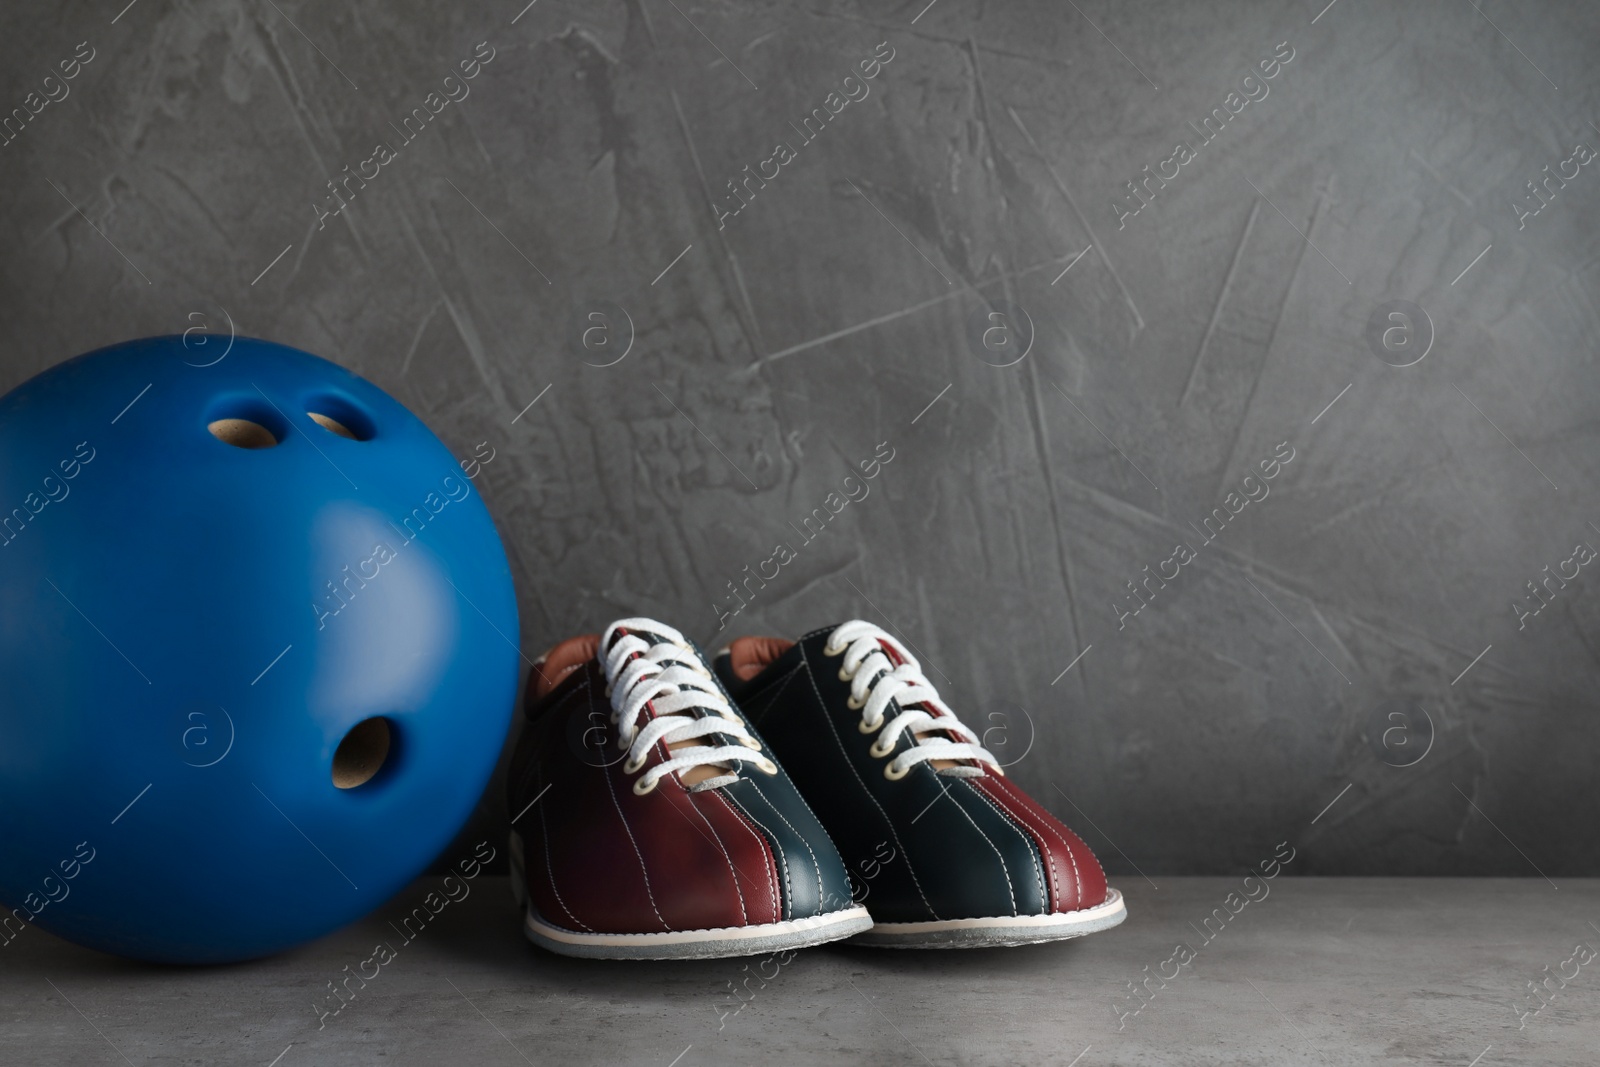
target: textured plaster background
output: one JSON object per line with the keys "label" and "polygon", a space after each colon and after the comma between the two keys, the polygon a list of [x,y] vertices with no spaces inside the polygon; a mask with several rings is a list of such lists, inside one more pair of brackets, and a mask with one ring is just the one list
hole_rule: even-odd
{"label": "textured plaster background", "polygon": [[[1587,165],[1518,229],[1527,183],[1599,139],[1600,8],[1580,3],[1186,3],[713,3],[655,0],[423,3],[155,0],[8,4],[0,14],[0,109],[18,106],[85,39],[95,58],[0,151],[1,388],[98,345],[202,325],[297,345],[357,370],[410,406],[464,459],[486,441],[494,456],[479,478],[518,577],[525,655],[629,613],[658,616],[711,647],[744,632],[795,634],[858,615],[898,633],[1026,787],[1083,834],[1114,872],[1230,873],[1292,834],[1306,873],[1600,874],[1600,792],[1594,790],[1600,591],[1589,568],[1518,629],[1530,582],[1600,537],[1596,341],[1600,333],[1600,163]],[[494,60],[337,215],[318,221],[330,177],[358,163],[482,41]],[[1282,41],[1294,57],[1138,214],[1118,219],[1126,182],[1157,166]],[[1389,300],[1420,305],[1411,343],[1433,340],[1421,363],[1392,367],[1367,343],[1368,318]],[[894,57],[811,144],[793,128],[883,41]],[[884,442],[895,458],[809,543],[795,528]],[[1285,442],[1294,457],[1213,542],[1195,528]],[[796,154],[736,217],[726,184],[784,141]],[[1127,586],[1183,542],[1198,553],[1136,616]],[[796,556],[742,608],[730,590],[782,543]],[[498,783],[468,836],[504,838]]]}

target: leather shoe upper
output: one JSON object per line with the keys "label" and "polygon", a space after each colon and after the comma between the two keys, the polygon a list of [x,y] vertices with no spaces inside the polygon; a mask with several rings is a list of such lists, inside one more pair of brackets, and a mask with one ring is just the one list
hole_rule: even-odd
{"label": "leather shoe upper", "polygon": [[[673,738],[714,712],[691,706],[670,711],[686,724],[661,735],[636,759],[626,745],[677,704],[718,702],[686,685],[663,683],[673,669],[703,673],[705,686],[727,699],[699,651],[669,628],[642,619],[607,630],[610,646],[631,639],[636,650],[616,658],[617,675],[609,679],[600,637],[575,638],[552,651],[528,686],[524,726],[507,780],[507,801],[523,845],[525,880],[533,906],[546,921],[580,932],[647,933],[758,925],[823,914],[852,906],[847,874],[829,837],[782,769],[735,734],[713,732],[685,741]],[[612,693],[630,679],[656,693],[630,718],[619,718]],[[710,752],[724,753],[720,760],[656,774],[667,761],[680,762]],[[733,707],[726,712],[757,747],[763,742]],[[637,663],[652,654],[660,663]]]}
{"label": "leather shoe upper", "polygon": [[[1071,912],[1101,904],[1107,899],[1107,883],[1101,866],[1083,841],[1003,774],[969,729],[941,730],[937,725],[947,711],[916,668],[915,659],[888,635],[864,622],[817,630],[792,643],[764,639],[760,647],[737,645],[716,658],[718,675],[790,773],[856,874],[859,897],[878,922],[902,922]],[[872,707],[872,689],[888,683],[899,694]],[[909,723],[886,749],[881,741],[902,714]],[[849,671],[845,661],[873,643],[881,647]],[[846,634],[856,652],[848,652],[834,634]],[[967,758],[931,758],[935,752]]]}

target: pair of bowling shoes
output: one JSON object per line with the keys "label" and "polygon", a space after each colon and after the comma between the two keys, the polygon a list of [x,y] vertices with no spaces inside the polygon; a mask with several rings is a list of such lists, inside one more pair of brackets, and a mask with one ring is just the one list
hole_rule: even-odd
{"label": "pair of bowling shoes", "polygon": [[945,705],[906,647],[873,624],[854,620],[791,640],[756,637],[738,639],[711,662],[677,630],[651,619],[633,618],[558,644],[540,660],[528,686],[524,727],[508,777],[513,886],[530,940],[560,954],[596,958],[704,958],[768,953],[850,938],[854,944],[906,948],[1011,946],[1072,938],[1114,926],[1125,918],[1125,905],[1084,843],[1012,782],[976,734]]}

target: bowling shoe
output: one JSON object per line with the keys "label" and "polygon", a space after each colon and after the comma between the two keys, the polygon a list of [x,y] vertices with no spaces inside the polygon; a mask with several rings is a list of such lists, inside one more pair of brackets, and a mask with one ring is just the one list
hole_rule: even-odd
{"label": "bowling shoe", "polygon": [[848,876],[834,845],[797,789],[720,685],[700,652],[675,629],[647,618],[617,620],[601,634],[576,637],[557,645],[537,664],[528,686],[524,726],[508,777],[513,890],[524,910],[524,932],[535,943],[563,955],[603,958],[698,958],[768,953],[846,938],[872,925],[867,910],[852,900]]}
{"label": "bowling shoe", "polygon": [[905,646],[874,624],[855,620],[807,634],[798,641],[757,637],[740,638],[715,658],[718,675],[816,811],[858,879],[858,892],[875,922],[852,943],[901,948],[942,948],[1010,946],[1066,939],[1116,926],[1127,914],[1120,892],[1108,887],[1102,868],[1085,843],[1013,782],[973,731],[947,707]]}

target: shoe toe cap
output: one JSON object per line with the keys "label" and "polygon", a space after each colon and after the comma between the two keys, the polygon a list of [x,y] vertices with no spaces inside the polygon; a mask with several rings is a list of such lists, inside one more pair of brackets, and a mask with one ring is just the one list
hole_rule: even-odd
{"label": "shoe toe cap", "polygon": [[990,779],[993,798],[1002,802],[1008,814],[1027,831],[1033,842],[1049,885],[1049,910],[1056,913],[1065,913],[1091,908],[1104,903],[1108,895],[1107,879],[1098,859],[1080,837],[1008,779]]}
{"label": "shoe toe cap", "polygon": [[758,834],[768,853],[775,877],[782,891],[782,919],[800,919],[843,910],[853,906],[850,878],[832,840],[787,778],[776,778],[762,782],[744,781],[727,788],[728,798]]}

